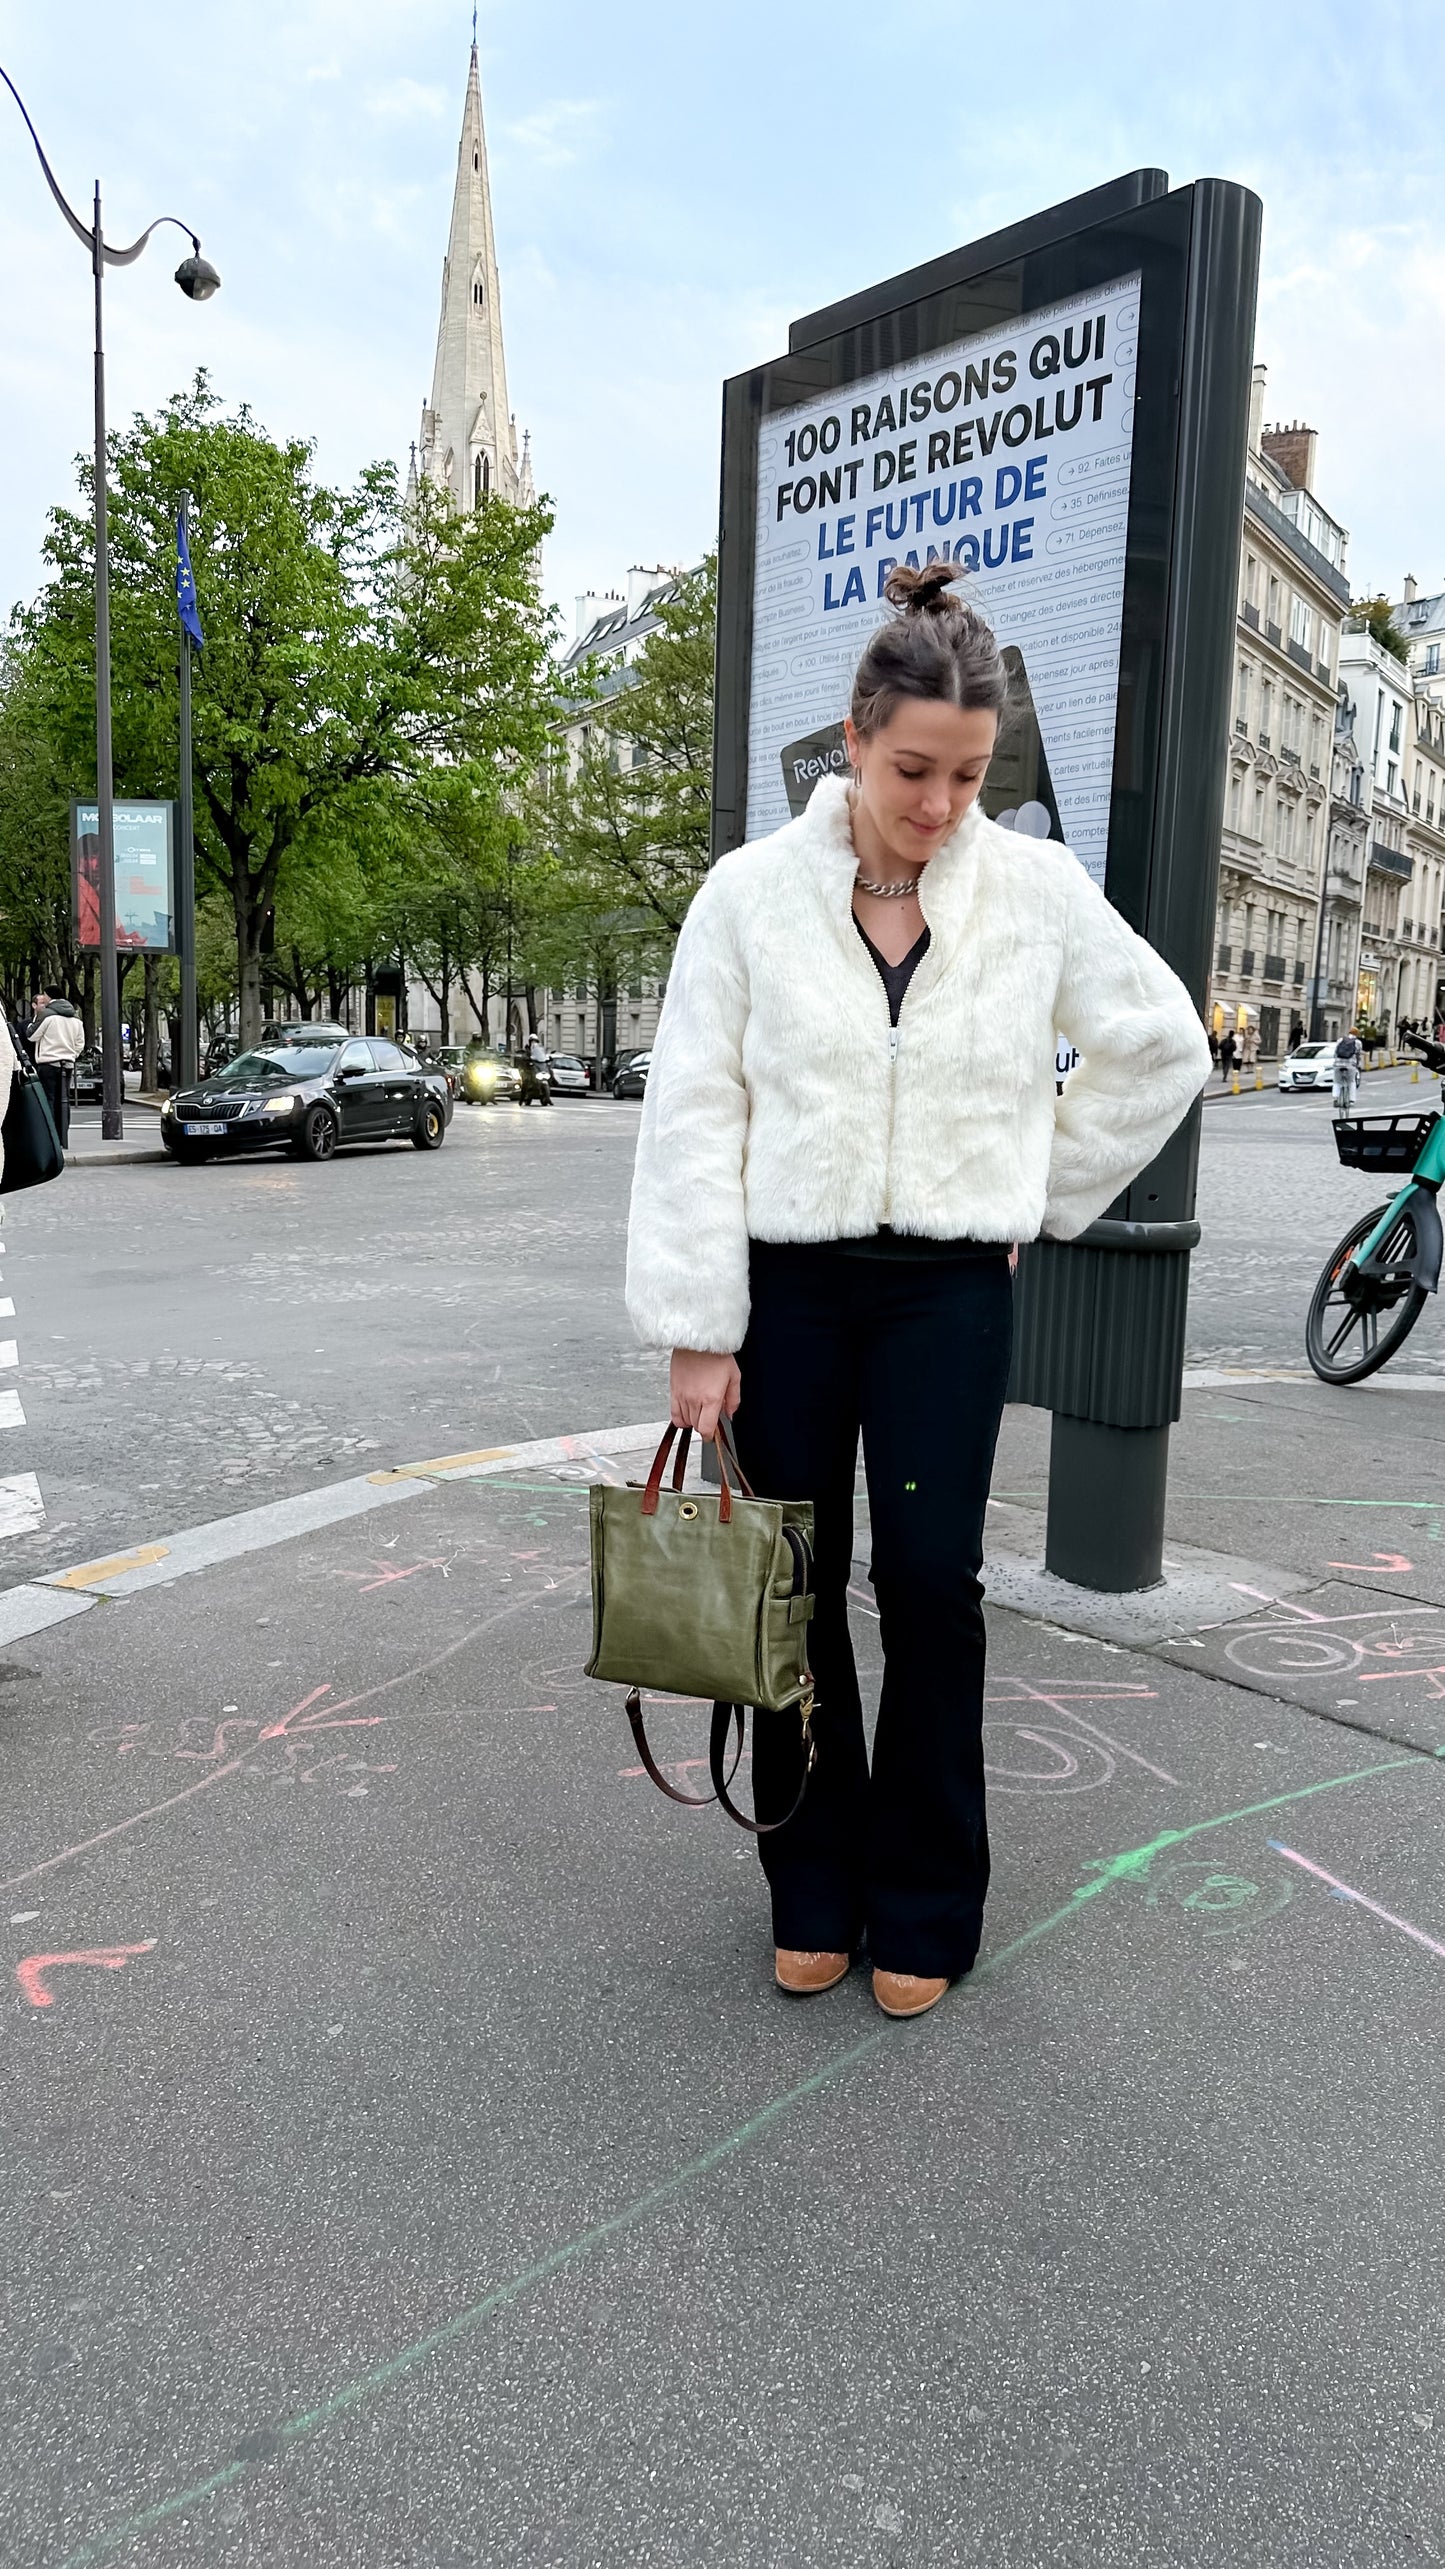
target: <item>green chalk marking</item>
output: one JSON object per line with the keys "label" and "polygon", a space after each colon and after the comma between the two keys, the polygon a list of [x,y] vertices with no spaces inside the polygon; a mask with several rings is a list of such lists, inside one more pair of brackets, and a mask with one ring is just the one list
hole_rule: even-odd
{"label": "green chalk marking", "polygon": [[[281,2450],[314,2435],[452,2345],[476,2333],[499,2311],[668,2205],[683,2191],[747,2148],[796,2105],[871,2059],[883,2045],[900,2040],[897,2027],[887,2026],[868,2034],[761,2108],[756,2114],[604,2221],[550,2251],[478,2301],[333,2394],[331,2398],[276,2428]],[[991,1981],[1011,1963],[1119,1883],[1143,1878],[1156,1856],[1200,1836],[1311,1797],[1432,1761],[1426,1753],[1413,1753],[1325,1779],[1159,1835],[1146,1844],[1090,1865],[1091,1879],[1077,1887],[1066,1902],[974,1968],[968,1987]],[[266,2465],[237,2459],[195,2484],[95,2533],[68,2556],[60,2569],[90,2569],[150,2531]]]}

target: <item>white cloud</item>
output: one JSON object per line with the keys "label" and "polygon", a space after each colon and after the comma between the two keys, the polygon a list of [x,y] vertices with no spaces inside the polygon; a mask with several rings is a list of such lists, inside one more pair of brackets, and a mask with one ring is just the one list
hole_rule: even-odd
{"label": "white cloud", "polygon": [[572,165],[596,139],[602,112],[601,100],[557,100],[499,128],[504,151],[541,168],[553,170]]}

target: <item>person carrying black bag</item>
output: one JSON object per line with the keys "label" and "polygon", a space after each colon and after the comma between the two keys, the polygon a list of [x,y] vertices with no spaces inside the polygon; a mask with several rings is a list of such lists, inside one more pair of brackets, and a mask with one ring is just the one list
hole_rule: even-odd
{"label": "person carrying black bag", "polygon": [[[803,814],[766,840],[722,857],[692,902],[677,945],[642,1111],[629,1223],[627,1307],[641,1343],[671,1349],[671,1421],[709,1436],[726,1415],[753,1487],[814,1509],[814,1773],[800,1804],[796,1721],[755,1721],[754,1792],[770,1889],[777,1984],[800,1997],[837,1985],[866,1931],[878,2004],[893,2017],[924,2013],[976,1959],[989,1872],[982,1741],[985,1642],[980,1574],[984,1512],[1011,1355],[1010,1244],[1081,1233],[1160,1150],[1209,1077],[1206,1034],[1183,983],[1115,911],[1067,847],[1023,837],[986,818],[978,801],[1009,695],[1003,657],[984,618],[952,592],[955,565],[893,570],[885,591],[896,612],[863,651],[845,729],[852,781],[824,775]],[[872,1569],[885,1663],[871,1773],[848,1623],[859,1428],[868,1479]],[[1056,1094],[1056,1038],[1081,1056]]]}
{"label": "person carrying black bag", "polygon": [[7,1019],[0,1009],[0,1194],[15,1192],[59,1175],[64,1169],[64,1155],[39,1075],[28,1055],[17,1051]]}

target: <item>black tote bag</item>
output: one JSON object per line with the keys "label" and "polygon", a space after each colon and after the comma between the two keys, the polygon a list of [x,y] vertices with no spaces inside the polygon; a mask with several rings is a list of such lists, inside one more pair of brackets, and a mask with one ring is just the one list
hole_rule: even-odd
{"label": "black tote bag", "polygon": [[3,1170],[0,1174],[0,1193],[11,1193],[56,1178],[64,1168],[64,1155],[41,1080],[33,1066],[18,1053],[3,1123]]}

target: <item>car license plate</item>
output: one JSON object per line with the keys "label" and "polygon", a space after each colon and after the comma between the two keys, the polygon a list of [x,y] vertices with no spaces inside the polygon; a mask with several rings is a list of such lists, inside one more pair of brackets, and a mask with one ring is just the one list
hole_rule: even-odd
{"label": "car license plate", "polygon": [[224,1122],[186,1122],[183,1127],[184,1134],[188,1137],[207,1137],[224,1136],[227,1128]]}

